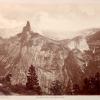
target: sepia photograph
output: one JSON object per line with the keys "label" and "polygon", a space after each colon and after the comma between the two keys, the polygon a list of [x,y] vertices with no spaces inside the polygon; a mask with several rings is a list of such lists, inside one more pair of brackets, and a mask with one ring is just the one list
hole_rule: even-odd
{"label": "sepia photograph", "polygon": [[0,0],[0,96],[35,96],[41,99],[41,96],[47,96],[51,97],[62,96],[60,97],[67,96],[95,96],[100,95],[100,1],[98,0],[40,0]]}

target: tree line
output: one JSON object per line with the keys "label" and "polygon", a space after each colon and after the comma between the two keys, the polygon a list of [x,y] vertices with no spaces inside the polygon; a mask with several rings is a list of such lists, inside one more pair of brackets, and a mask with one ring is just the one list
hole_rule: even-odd
{"label": "tree line", "polygon": [[[53,81],[50,85],[49,92],[50,90],[50,94],[48,95],[100,95],[100,73],[98,72],[96,73],[92,76],[89,76],[87,79],[87,77],[82,80],[82,86],[81,86],[78,84],[74,84],[70,87],[65,87],[65,85],[61,82],[58,80]],[[4,85],[6,89],[7,86],[8,87],[12,90],[11,91],[17,92],[21,94],[25,93],[23,94],[28,95],[43,95],[42,89],[41,88],[39,84],[38,77],[36,73],[35,67],[32,64],[29,68],[27,78],[27,82],[25,86],[21,84],[11,85],[11,79],[12,75],[10,74],[6,75],[6,77],[2,79],[2,83],[6,85]]]}

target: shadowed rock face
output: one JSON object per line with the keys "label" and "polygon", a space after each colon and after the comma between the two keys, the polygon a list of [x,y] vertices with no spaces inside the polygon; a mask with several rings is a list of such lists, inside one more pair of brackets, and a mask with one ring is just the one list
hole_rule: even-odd
{"label": "shadowed rock face", "polygon": [[[24,27],[22,32],[17,35],[16,36],[9,39],[0,47],[2,47],[1,50],[5,52],[1,53],[0,54],[0,66],[2,70],[3,70],[1,75],[5,74],[10,73],[12,74],[12,78],[11,80],[12,84],[17,84],[19,83],[26,84],[27,79],[26,75],[27,77],[28,70],[31,65],[33,65],[35,66],[38,77],[39,82],[42,89],[44,91],[48,93],[49,91],[48,89],[52,81],[57,80],[59,80],[66,83],[64,84],[66,84],[70,81],[73,81],[75,74],[74,69],[76,72],[78,68],[79,71],[79,74],[75,76],[77,77],[78,76],[79,78],[77,79],[80,79],[80,76],[83,71],[82,66],[84,61],[79,61],[81,60],[77,58],[79,58],[83,59],[83,54],[80,50],[76,52],[71,50],[72,52],[71,54],[70,52],[70,48],[69,48],[61,43],[48,38],[42,36],[37,33],[31,31],[31,27],[29,22],[28,21],[25,27]],[[78,48],[72,48],[76,50]],[[78,52],[80,53],[77,53]]]}

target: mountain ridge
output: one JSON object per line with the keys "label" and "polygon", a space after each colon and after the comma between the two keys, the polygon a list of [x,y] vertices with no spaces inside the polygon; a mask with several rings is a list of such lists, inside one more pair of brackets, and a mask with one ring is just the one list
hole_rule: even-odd
{"label": "mountain ridge", "polygon": [[[55,80],[59,80],[63,82],[64,82],[65,85],[68,85],[68,81],[72,81],[72,84],[75,81],[73,77],[74,75],[73,69],[80,72],[76,75],[77,79],[77,81],[80,80],[81,74],[85,72],[84,71],[85,67],[83,66],[85,63],[84,52],[83,52],[85,49],[83,51],[78,47],[81,47],[84,43],[85,41],[85,45],[87,45],[85,40],[83,41],[85,38],[78,37],[69,41],[65,42],[57,41],[50,39],[32,31],[31,30],[30,22],[28,21],[26,25],[23,29],[22,32],[13,37],[6,40],[2,46],[1,44],[1,48],[0,50],[4,52],[1,52],[0,55],[0,66],[2,70],[0,71],[2,71],[1,75],[5,74],[10,73],[12,74],[11,83],[13,84],[17,84],[21,83],[25,85],[27,78],[28,68],[29,70],[30,65],[34,65],[35,66],[38,77],[39,83],[43,91],[47,92],[47,93],[49,92],[50,84]],[[71,60],[73,61],[71,64]],[[72,65],[74,64],[75,66]],[[71,73],[71,77],[70,75]]]}

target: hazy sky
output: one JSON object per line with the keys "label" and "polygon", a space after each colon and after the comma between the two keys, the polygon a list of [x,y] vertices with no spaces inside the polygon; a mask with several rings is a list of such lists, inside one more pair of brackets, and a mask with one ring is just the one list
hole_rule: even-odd
{"label": "hazy sky", "polygon": [[8,3],[6,2],[13,3],[23,3],[23,4],[27,3],[40,4],[59,4],[72,3],[100,3],[100,0],[0,0],[2,2],[4,2]]}
{"label": "hazy sky", "polygon": [[7,37],[8,37],[12,36],[21,31],[21,29],[28,19],[31,23],[33,32],[34,31],[36,31],[41,33],[52,38],[64,39],[65,38],[71,38],[77,35],[76,33],[81,30],[93,28],[100,28],[100,0],[0,0],[0,29],[4,31],[0,32],[0,36]]}

